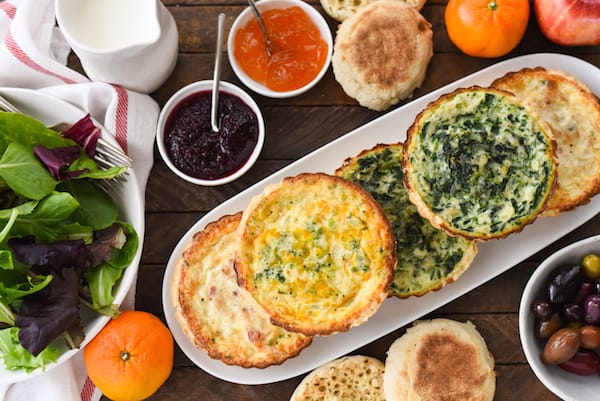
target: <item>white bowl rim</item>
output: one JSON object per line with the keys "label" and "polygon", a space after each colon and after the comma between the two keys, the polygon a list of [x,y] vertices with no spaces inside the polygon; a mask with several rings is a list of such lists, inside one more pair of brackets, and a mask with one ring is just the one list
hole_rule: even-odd
{"label": "white bowl rim", "polygon": [[[114,303],[119,306],[120,311],[129,306],[124,304],[127,295],[135,284],[139,272],[139,268],[145,235],[145,224],[142,192],[134,169],[130,168],[129,173],[121,183],[117,195],[124,203],[117,203],[127,222],[133,225],[137,233],[139,244],[131,263],[123,272],[115,292]],[[57,117],[60,121],[70,121],[74,122],[85,115],[87,112],[72,104],[43,92],[26,88],[0,87],[0,93],[24,103],[33,117],[47,124],[46,118],[52,118],[53,123]],[[65,350],[55,362],[29,372],[23,370],[13,371],[5,378],[0,372],[0,389],[11,384],[35,378],[63,365],[68,360],[83,350],[86,345],[91,341],[110,320],[110,316],[95,314],[93,318],[84,324],[85,338],[78,348]],[[103,138],[113,144],[117,144],[116,140],[99,121],[94,120],[95,125],[101,128]],[[94,314],[87,309],[85,313]],[[1,371],[6,371],[2,366]]]}
{"label": "white bowl rim", "polygon": [[258,123],[258,140],[251,154],[244,164],[233,173],[221,178],[212,180],[202,179],[190,176],[182,172],[173,164],[168,155],[164,143],[164,131],[167,120],[170,113],[181,101],[195,92],[212,89],[213,80],[201,80],[189,84],[181,88],[174,94],[169,99],[163,107],[160,113],[157,125],[156,138],[157,146],[162,159],[172,172],[181,178],[193,184],[205,186],[216,186],[225,184],[233,181],[245,174],[255,163],[261,152],[264,144],[265,132],[265,126],[263,117],[259,107],[252,97],[246,92],[237,86],[226,81],[220,81],[220,91],[226,93],[240,97],[252,110],[256,114]]}
{"label": "white bowl rim", "polygon": [[302,0],[262,0],[256,3],[258,10],[265,10],[277,8],[283,5],[298,6],[304,10],[315,24],[320,31],[328,47],[327,57],[323,66],[319,72],[312,81],[304,86],[294,90],[281,92],[272,90],[250,78],[242,69],[237,62],[233,53],[233,47],[234,33],[242,23],[253,17],[253,12],[249,6],[241,12],[236,18],[233,23],[230,30],[227,43],[227,51],[230,64],[239,80],[246,86],[253,91],[261,95],[272,98],[287,98],[299,95],[314,87],[323,77],[329,68],[331,61],[333,50],[333,37],[330,29],[324,16],[311,5]]}
{"label": "white bowl rim", "polygon": [[[600,250],[600,235],[595,235],[572,243],[558,250],[542,261],[528,280],[521,298],[519,308],[519,334],[522,348],[530,367],[541,382],[551,391],[562,399],[577,399],[577,394],[573,394],[558,386],[556,382],[547,374],[548,369],[561,369],[556,367],[546,365],[541,361],[540,351],[535,345],[536,340],[533,334],[533,317],[529,306],[538,293],[538,286],[545,283],[551,273],[563,265],[571,262],[576,263],[582,260],[577,256],[569,256],[574,254],[581,255],[589,253],[594,249]],[[573,384],[573,388],[578,388],[582,386],[590,386],[583,382],[590,377],[586,376],[570,375],[564,372]],[[595,382],[598,378],[594,375]]]}

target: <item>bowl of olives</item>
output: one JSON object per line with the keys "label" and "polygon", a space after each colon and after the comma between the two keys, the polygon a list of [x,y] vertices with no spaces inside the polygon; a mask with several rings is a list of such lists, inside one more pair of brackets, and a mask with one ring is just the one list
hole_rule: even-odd
{"label": "bowl of olives", "polygon": [[527,361],[538,378],[547,388],[562,399],[575,400],[593,400],[600,392],[600,234],[574,243],[556,252],[542,262],[534,272],[527,283],[520,302],[519,317],[520,339]]}

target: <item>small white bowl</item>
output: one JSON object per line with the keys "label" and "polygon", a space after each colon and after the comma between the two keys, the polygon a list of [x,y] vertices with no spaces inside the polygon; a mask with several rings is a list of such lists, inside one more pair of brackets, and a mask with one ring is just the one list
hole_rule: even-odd
{"label": "small white bowl", "polygon": [[521,342],[527,361],[538,378],[548,389],[562,399],[569,400],[590,400],[597,399],[600,392],[600,380],[597,375],[587,376],[581,376],[567,372],[556,366],[547,365],[542,362],[541,357],[544,345],[543,341],[536,338],[534,333],[535,321],[529,305],[538,298],[545,298],[547,284],[554,272],[563,265],[580,264],[584,256],[590,253],[600,253],[600,234],[574,243],[556,252],[542,262],[529,279],[522,295],[519,312],[519,329]]}
{"label": "small white bowl", "polygon": [[162,158],[168,167],[177,175],[181,178],[191,183],[204,186],[216,186],[228,183],[238,178],[248,171],[254,164],[258,158],[264,144],[265,130],[264,120],[261,112],[258,106],[251,96],[240,88],[230,83],[222,81],[220,83],[220,93],[225,93],[236,96],[242,100],[253,111],[257,118],[258,124],[258,140],[252,152],[246,161],[237,169],[229,175],[215,179],[202,179],[191,176],[181,171],[174,165],[169,156],[164,141],[164,133],[171,114],[184,102],[193,95],[200,92],[212,91],[212,80],[205,80],[192,83],[178,90],[166,103],[160,112],[157,126],[156,139],[157,145]]}
{"label": "small white bowl", "polygon": [[289,98],[304,93],[316,85],[326,73],[331,62],[333,47],[333,38],[329,27],[324,17],[311,5],[301,0],[260,0],[256,5],[260,12],[275,9],[283,9],[297,6],[304,10],[319,30],[324,41],[327,43],[328,49],[327,57],[323,66],[314,79],[303,87],[290,91],[275,91],[256,81],[248,76],[238,63],[234,54],[234,48],[233,44],[236,32],[250,21],[255,18],[255,16],[250,6],[241,12],[234,22],[229,33],[227,45],[228,58],[234,72],[241,82],[253,91],[261,95],[273,98]]}

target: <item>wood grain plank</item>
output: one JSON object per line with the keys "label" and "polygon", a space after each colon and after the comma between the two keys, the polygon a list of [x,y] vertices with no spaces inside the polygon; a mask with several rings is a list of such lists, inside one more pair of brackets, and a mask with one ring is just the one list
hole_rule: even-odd
{"label": "wood grain plank", "polygon": [[[475,58],[464,55],[451,53],[435,53],[429,65],[426,77],[421,88],[416,90],[412,98],[404,100],[394,107],[380,113],[370,112],[377,116],[382,115],[408,102],[467,75],[471,74],[510,57],[505,57],[498,59],[487,59]],[[260,107],[273,106],[289,107],[294,106],[339,106],[343,105],[358,106],[357,102],[345,94],[342,88],[336,81],[331,67],[320,82],[310,90],[299,96],[289,99],[271,99],[248,91]],[[213,60],[212,54],[180,54],[173,73],[161,88],[151,95],[160,106],[164,105],[170,96],[182,87],[193,82],[212,78]],[[245,88],[234,74],[225,54],[223,64],[222,79],[239,86]],[[596,65],[600,65],[600,54],[577,54],[581,59]],[[523,53],[511,53],[511,57],[528,53],[524,51]]]}

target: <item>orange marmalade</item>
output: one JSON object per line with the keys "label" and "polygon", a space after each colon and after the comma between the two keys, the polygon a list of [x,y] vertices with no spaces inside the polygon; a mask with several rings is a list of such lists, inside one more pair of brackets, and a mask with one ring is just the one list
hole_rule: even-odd
{"label": "orange marmalade", "polygon": [[323,39],[319,30],[309,17],[301,8],[296,6],[284,9],[274,9],[261,12],[271,44],[271,57],[267,54],[264,38],[256,19],[252,18],[247,24],[236,32],[234,39],[234,54],[240,66],[248,76],[272,90],[282,92],[294,90],[302,87],[312,81],[319,73],[326,61],[328,50],[327,44]]}

